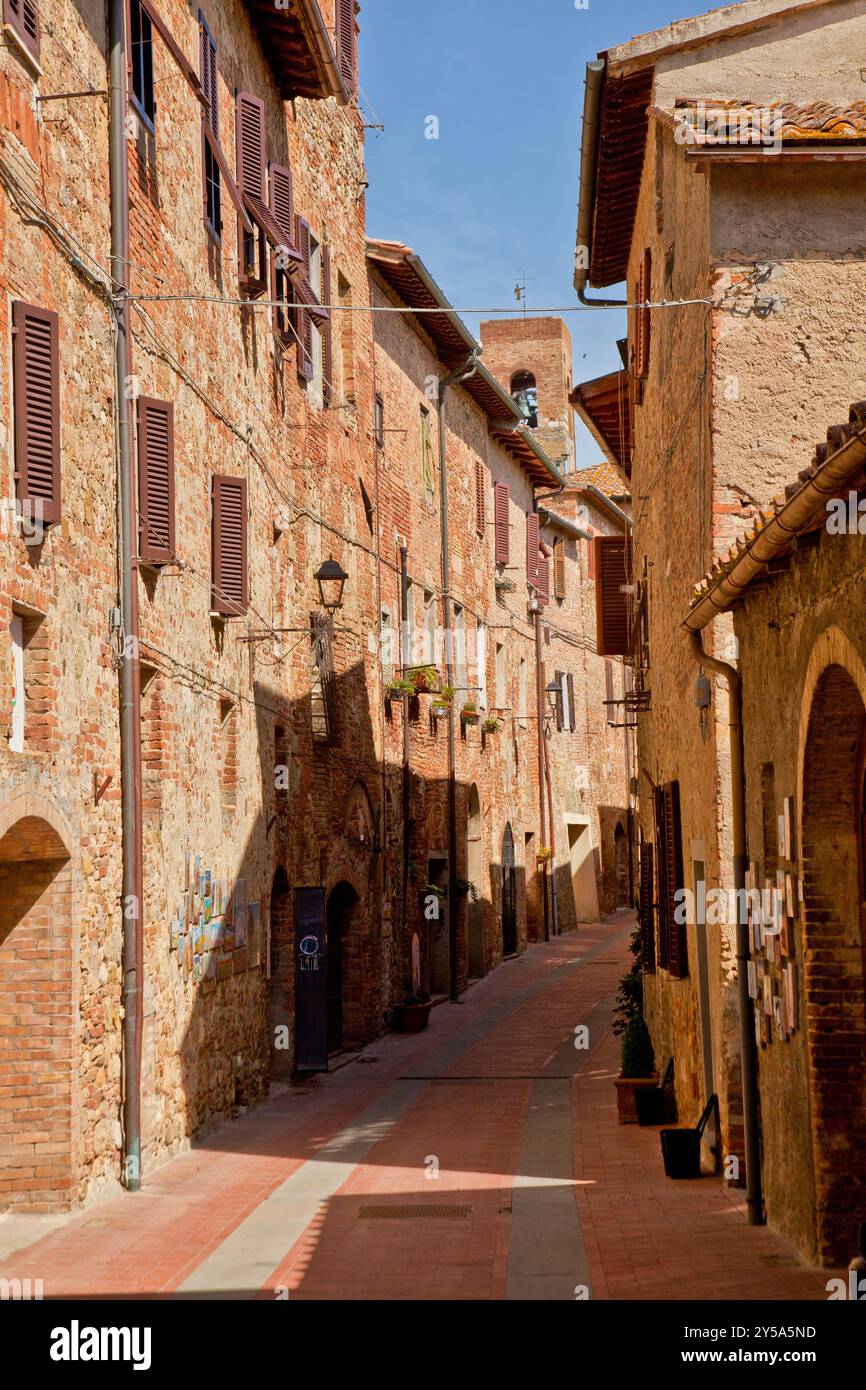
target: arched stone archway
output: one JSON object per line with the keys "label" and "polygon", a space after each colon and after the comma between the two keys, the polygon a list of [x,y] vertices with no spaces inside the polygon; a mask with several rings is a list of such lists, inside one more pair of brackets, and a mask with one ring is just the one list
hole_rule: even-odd
{"label": "arched stone archway", "polygon": [[502,951],[503,957],[513,954],[517,951],[517,897],[515,848],[511,824],[507,823],[503,834],[501,863],[502,881],[501,911]]}
{"label": "arched stone archway", "polygon": [[[866,1219],[866,967],[864,960],[864,913],[866,906],[863,835],[864,766],[866,762],[866,714],[862,671],[832,659],[821,669],[810,669],[806,692],[809,701],[801,741],[801,793],[800,816],[805,906],[803,933],[803,1004],[808,1042],[816,1220],[816,1249],[820,1261],[829,1264],[846,1262],[857,1249],[859,1225]],[[846,658],[847,652],[826,634],[822,645],[827,655]]]}
{"label": "arched stone archway", "polygon": [[77,918],[71,834],[57,813],[34,795],[18,797],[0,812],[0,1019],[0,1075],[12,1091],[10,1104],[0,1109],[0,1209],[43,1211],[68,1208],[76,1197],[76,1089],[73,1078],[77,1060]]}
{"label": "arched stone archway", "polygon": [[485,972],[483,884],[484,870],[482,812],[480,797],[477,785],[473,783],[469,790],[467,805],[466,858],[466,876],[476,893],[474,899],[471,890],[467,899],[467,925],[469,972],[471,978],[481,978]]}

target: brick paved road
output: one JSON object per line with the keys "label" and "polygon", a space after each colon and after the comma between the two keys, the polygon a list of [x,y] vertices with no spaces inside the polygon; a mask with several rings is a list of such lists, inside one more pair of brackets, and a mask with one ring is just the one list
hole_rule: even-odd
{"label": "brick paved road", "polygon": [[[332,1074],[280,1092],[265,1106],[217,1130],[198,1146],[146,1178],[142,1195],[116,1195],[59,1224],[14,1216],[0,1222],[0,1277],[42,1278],[45,1296],[172,1293],[197,1297],[572,1299],[578,1286],[589,1286],[592,1298],[821,1299],[829,1273],[800,1267],[786,1243],[765,1229],[748,1229],[740,1203],[714,1179],[675,1183],[664,1178],[657,1133],[616,1124],[614,1087],[617,1047],[609,1026],[612,997],[626,965],[631,917],[621,914],[505,963],[459,1003],[434,1009],[429,1030],[418,1038],[388,1036]],[[589,1024],[590,1051],[574,1050],[574,1028]]]}

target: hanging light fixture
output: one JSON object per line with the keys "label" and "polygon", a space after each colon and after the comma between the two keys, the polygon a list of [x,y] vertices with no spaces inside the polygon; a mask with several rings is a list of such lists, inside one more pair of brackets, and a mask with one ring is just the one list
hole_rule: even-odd
{"label": "hanging light fixture", "polygon": [[319,589],[322,606],[331,613],[342,607],[343,590],[348,577],[339,562],[330,557],[320,567],[315,576]]}

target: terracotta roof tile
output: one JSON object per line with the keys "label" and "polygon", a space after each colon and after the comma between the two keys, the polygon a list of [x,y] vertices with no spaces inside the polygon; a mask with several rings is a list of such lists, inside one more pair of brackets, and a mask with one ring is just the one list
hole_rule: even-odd
{"label": "terracotta roof tile", "polygon": [[593,485],[613,500],[629,496],[629,488],[625,479],[613,465],[605,460],[598,464],[588,468],[581,469],[575,474],[569,474],[569,481],[583,487]]}
{"label": "terracotta roof tile", "polygon": [[[694,132],[694,143],[742,143],[753,129],[757,135],[766,134],[768,125],[774,136],[783,140],[833,141],[866,139],[866,101],[855,101],[844,107],[834,106],[821,101],[802,104],[790,103],[773,103],[763,104],[741,100],[684,99],[677,102],[674,114],[678,124],[687,124]],[[728,140],[720,142],[718,125],[729,126]],[[709,132],[700,129],[701,120],[719,123]]]}

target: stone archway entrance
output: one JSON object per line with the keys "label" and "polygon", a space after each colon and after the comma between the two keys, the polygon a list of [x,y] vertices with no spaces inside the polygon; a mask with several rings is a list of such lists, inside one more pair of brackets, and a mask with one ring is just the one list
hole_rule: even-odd
{"label": "stone archway entrance", "polygon": [[481,804],[477,785],[471,785],[468,798],[467,815],[466,873],[468,882],[474,886],[476,897],[470,893],[467,899],[467,924],[469,972],[471,978],[481,978],[485,972],[484,947],[484,922],[483,883],[484,865]]}
{"label": "stone archway entrance", "polygon": [[863,778],[866,761],[866,708],[857,685],[844,666],[832,664],[823,671],[814,687],[804,750],[801,817],[805,907],[803,966],[805,1013],[810,1060],[812,1127],[815,1177],[816,1242],[818,1258],[829,1265],[845,1262],[857,1251],[859,1225],[866,1220],[866,979],[864,975],[864,918],[866,911],[866,848],[863,841]]}
{"label": "stone archway entrance", "polygon": [[517,951],[517,906],[515,850],[512,829],[510,823],[505,828],[502,845],[502,949],[503,957],[513,954]]}
{"label": "stone archway entrance", "polygon": [[281,867],[275,872],[270,900],[269,963],[268,994],[269,1022],[270,1074],[272,1079],[286,1079],[292,1075],[295,1054],[294,1003],[294,968],[293,935],[290,886],[285,870]]}
{"label": "stone archway entrance", "polygon": [[14,822],[0,839],[0,1020],[0,1076],[12,1092],[12,1104],[0,1110],[0,1209],[44,1211],[68,1208],[75,1198],[76,1180],[73,1138],[74,1093],[73,1074],[77,1030],[73,924],[73,881],[69,850],[56,829],[38,815],[26,815]]}

